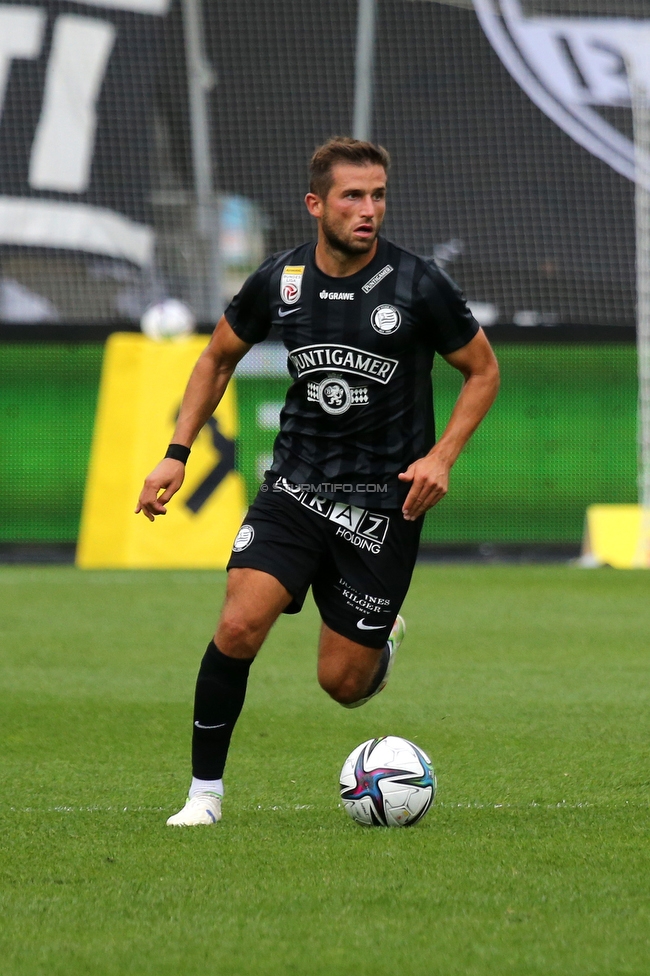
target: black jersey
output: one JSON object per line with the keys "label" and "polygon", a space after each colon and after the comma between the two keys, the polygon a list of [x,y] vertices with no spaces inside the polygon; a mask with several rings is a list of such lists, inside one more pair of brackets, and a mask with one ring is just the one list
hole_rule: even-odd
{"label": "black jersey", "polygon": [[373,262],[349,277],[329,277],[316,266],[314,242],[271,256],[251,275],[224,313],[234,332],[246,343],[261,342],[275,325],[288,352],[288,370],[293,380],[283,406],[271,472],[318,493],[362,507],[396,508],[402,504],[410,486],[396,476],[432,448],[435,438],[431,373],[435,351],[448,354],[469,343],[479,328],[456,284],[434,264],[380,237]]}

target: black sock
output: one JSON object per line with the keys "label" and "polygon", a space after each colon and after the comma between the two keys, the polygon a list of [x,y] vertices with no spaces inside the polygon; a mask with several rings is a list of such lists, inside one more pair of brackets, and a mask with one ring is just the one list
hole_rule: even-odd
{"label": "black sock", "polygon": [[390,651],[388,643],[384,646],[377,671],[374,676],[368,690],[366,692],[363,697],[367,697],[373,694],[378,688],[386,673],[390,659]]}
{"label": "black sock", "polygon": [[223,654],[211,640],[201,663],[196,684],[192,744],[192,762],[193,776],[199,779],[216,780],[222,777],[232,733],[243,706],[250,667],[254,659],[236,659]]}

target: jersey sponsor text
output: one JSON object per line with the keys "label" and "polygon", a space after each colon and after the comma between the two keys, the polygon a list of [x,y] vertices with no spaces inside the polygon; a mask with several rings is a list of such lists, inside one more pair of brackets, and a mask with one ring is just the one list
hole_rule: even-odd
{"label": "jersey sponsor text", "polygon": [[289,358],[297,370],[299,378],[307,374],[326,369],[335,369],[372,379],[384,385],[389,382],[397,367],[398,360],[373,354],[358,348],[335,344],[315,344],[295,349],[289,354]]}
{"label": "jersey sponsor text", "polygon": [[319,297],[323,300],[342,300],[351,301],[355,299],[355,292],[328,292],[327,290],[323,290],[319,293]]}
{"label": "jersey sponsor text", "polygon": [[387,276],[394,270],[392,265],[388,264],[383,268],[362,286],[362,290],[366,295]]}
{"label": "jersey sponsor text", "polygon": [[385,515],[322,496],[299,490],[299,486],[294,485],[285,478],[279,478],[274,483],[274,490],[284,491],[307,508],[337,525],[336,534],[358,548],[376,554],[380,552],[388,531],[390,519]]}

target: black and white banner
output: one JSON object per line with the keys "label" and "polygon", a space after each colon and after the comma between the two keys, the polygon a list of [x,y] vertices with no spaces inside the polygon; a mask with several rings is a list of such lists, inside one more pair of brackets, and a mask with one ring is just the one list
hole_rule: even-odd
{"label": "black and white banner", "polygon": [[650,19],[633,19],[629,17],[557,16],[527,14],[519,0],[473,0],[478,18],[488,38],[509,72],[541,110],[582,146],[626,177],[650,187],[650,162],[628,136],[613,125],[598,109],[631,107],[630,73],[650,92]]}
{"label": "black and white banner", "polygon": [[144,268],[153,258],[154,236],[148,213],[150,108],[160,19],[167,11],[170,0],[88,0],[84,3],[41,0],[37,3],[0,4],[0,244],[73,250],[122,259]]}

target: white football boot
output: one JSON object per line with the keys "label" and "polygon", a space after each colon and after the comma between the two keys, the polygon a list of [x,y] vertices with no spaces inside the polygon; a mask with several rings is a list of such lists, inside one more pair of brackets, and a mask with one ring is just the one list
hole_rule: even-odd
{"label": "white football boot", "polygon": [[178,826],[210,825],[218,822],[221,818],[221,797],[215,794],[201,793],[187,799],[185,806],[176,814],[172,816],[166,821],[167,825]]}
{"label": "white football boot", "polygon": [[357,701],[343,705],[347,708],[356,708],[361,706],[381,692],[387,684],[394,662],[395,655],[403,640],[406,632],[406,623],[402,616],[398,614],[391,630],[387,641],[389,649],[389,659],[387,668],[384,677],[376,690],[370,695]]}

